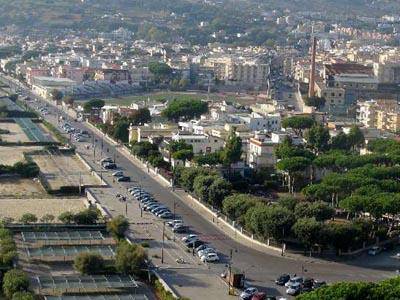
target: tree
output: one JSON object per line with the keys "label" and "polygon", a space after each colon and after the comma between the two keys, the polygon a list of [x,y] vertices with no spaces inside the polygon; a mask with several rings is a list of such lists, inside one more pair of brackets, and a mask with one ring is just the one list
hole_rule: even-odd
{"label": "tree", "polygon": [[297,204],[299,203],[297,199],[293,197],[287,196],[288,197],[283,197],[279,198],[278,203],[281,207],[288,209],[288,210],[293,212],[294,211]]}
{"label": "tree", "polygon": [[118,216],[113,218],[109,221],[107,223],[107,229],[110,234],[115,238],[119,240],[123,238],[124,238],[125,234],[129,227],[129,223],[127,219],[121,215]]}
{"label": "tree", "polygon": [[140,274],[142,269],[146,267],[147,254],[146,253],[142,246],[135,244],[130,244],[122,240],[118,245],[116,252],[115,263],[116,268],[118,272],[125,274],[134,275]]}
{"label": "tree", "polygon": [[34,300],[34,295],[30,292],[17,292],[13,294],[12,299],[13,300]]}
{"label": "tree", "polygon": [[74,220],[74,214],[71,212],[67,211],[62,213],[58,216],[58,220],[65,224],[71,224]]}
{"label": "tree", "polygon": [[48,214],[46,214],[42,216],[40,220],[42,221],[40,222],[47,223],[51,223],[55,219],[54,215]]}
{"label": "tree", "polygon": [[172,74],[172,70],[167,64],[158,62],[150,62],[148,66],[149,67],[149,71],[154,75],[156,81],[164,80],[162,81],[164,81],[169,79]]}
{"label": "tree", "polygon": [[351,146],[351,145],[348,138],[346,134],[342,132],[339,133],[339,134],[331,138],[331,149],[345,150],[346,151],[350,150]]}
{"label": "tree", "polygon": [[350,129],[348,136],[348,138],[350,145],[354,148],[352,149],[357,148],[361,146],[365,143],[365,139],[363,134],[359,127],[355,125],[353,125]]}
{"label": "tree", "polygon": [[310,166],[311,162],[310,160],[304,157],[291,157],[280,160],[276,165],[278,170],[284,171],[286,174],[289,192],[294,193],[295,183],[295,173],[301,172],[305,172],[306,168]]}
{"label": "tree", "polygon": [[230,167],[231,165],[232,164],[241,161],[242,149],[242,141],[240,137],[236,135],[234,131],[232,130],[228,136],[227,140],[226,141],[225,146],[221,153],[221,157],[223,164]]}
{"label": "tree", "polygon": [[203,201],[208,202],[209,200],[209,189],[212,184],[216,179],[216,177],[212,175],[199,175],[194,179],[193,188],[194,192],[199,199]]}
{"label": "tree", "polygon": [[151,143],[147,141],[143,141],[145,142],[139,142],[132,145],[131,149],[133,154],[141,158],[147,158],[149,155],[150,151],[154,151],[158,149],[157,145]]}
{"label": "tree", "polygon": [[219,164],[222,162],[221,159],[221,153],[222,152],[218,151],[217,152],[201,154],[202,155],[196,155],[193,160],[197,165],[201,166],[205,165],[214,166]]}
{"label": "tree", "polygon": [[303,134],[303,130],[311,128],[315,123],[315,122],[312,118],[308,117],[300,116],[294,116],[286,118],[282,122],[282,127],[285,128],[292,128],[295,133],[302,138]]}
{"label": "tree", "polygon": [[338,224],[334,223],[329,225],[330,231],[329,237],[330,241],[330,244],[336,249],[337,253],[346,251],[351,247],[356,247],[356,240],[360,237],[360,233],[358,228],[352,224]]}
{"label": "tree", "polygon": [[6,297],[10,299],[11,299],[14,294],[14,293],[21,292],[26,292],[29,286],[29,279],[27,275],[21,270],[16,269],[12,269],[5,273],[3,279],[3,291]]}
{"label": "tree", "polygon": [[247,194],[235,194],[226,197],[223,201],[222,211],[232,220],[236,220],[239,224],[244,225],[245,223],[245,216],[248,210],[256,205],[256,204],[261,202],[261,199]]}
{"label": "tree", "polygon": [[100,99],[92,99],[85,103],[83,107],[85,113],[89,113],[94,109],[98,109],[102,108],[105,104],[105,101]]}
{"label": "tree", "polygon": [[398,287],[399,281],[397,277],[397,283],[389,287],[385,287],[383,297],[375,296],[374,288],[376,288],[374,283],[363,282],[351,283],[347,282],[337,283],[317,289],[311,292],[299,295],[296,299],[299,300],[341,300],[376,299],[396,299],[397,296],[391,297],[393,290],[398,291]]}
{"label": "tree", "polygon": [[208,195],[209,203],[214,207],[221,208],[223,200],[230,194],[232,189],[232,185],[227,181],[221,177],[217,177],[209,187],[208,191]]}
{"label": "tree", "polygon": [[33,223],[37,222],[38,218],[37,219],[36,215],[30,213],[26,213],[22,215],[20,219],[20,222],[25,223],[23,224]]}
{"label": "tree", "polygon": [[53,89],[50,94],[51,96],[53,101],[59,101],[63,98],[63,94],[60,90],[56,89]]}
{"label": "tree", "polygon": [[322,202],[318,201],[320,202],[312,202],[314,203],[306,202],[301,202],[296,205],[295,210],[295,214],[296,218],[300,219],[301,218],[314,218],[318,221],[324,221],[330,219],[334,216],[335,212],[335,210],[327,205],[326,203]]}
{"label": "tree", "polygon": [[189,149],[183,149],[185,150],[180,150],[172,154],[172,156],[174,159],[181,160],[185,162],[185,161],[190,160],[192,159],[194,154],[193,155],[193,150]]}
{"label": "tree", "polygon": [[115,139],[124,143],[128,143],[129,139],[129,124],[127,121],[123,120],[118,120],[114,126],[113,133],[112,135]]}
{"label": "tree", "polygon": [[314,218],[302,218],[297,220],[292,229],[296,237],[306,248],[310,250],[310,257],[311,255],[311,250],[314,245],[319,241],[321,236],[320,233],[323,225]]}
{"label": "tree", "polygon": [[151,122],[152,119],[151,116],[150,112],[148,108],[139,108],[138,110],[131,114],[128,118],[129,123],[130,123],[134,126],[144,125],[145,124]]}
{"label": "tree", "polygon": [[208,172],[201,168],[194,168],[190,167],[192,168],[185,168],[182,172],[180,177],[179,184],[186,190],[184,191],[188,191],[192,192],[193,190],[193,186],[195,178],[200,175],[206,175]]}
{"label": "tree", "polygon": [[75,257],[73,266],[75,267],[73,268],[82,274],[87,275],[101,274],[100,273],[104,272],[105,268],[105,265],[103,257],[99,254],[98,253],[82,252],[84,253],[80,253]]}
{"label": "tree", "polygon": [[323,126],[318,124],[314,124],[306,133],[305,137],[307,141],[308,146],[312,148],[314,151],[314,153],[318,153],[324,151],[328,148],[328,145],[330,138],[329,130]]}
{"label": "tree", "polygon": [[181,98],[179,99],[175,99],[168,103],[167,108],[162,111],[162,116],[168,119],[176,122],[181,119],[185,120],[189,120],[194,118],[198,118],[202,115],[208,112],[208,103],[198,100],[187,98]]}
{"label": "tree", "polygon": [[75,223],[79,225],[91,225],[96,224],[99,218],[99,211],[96,209],[92,208],[88,208],[84,210],[75,214],[73,218]]}
{"label": "tree", "polygon": [[278,205],[275,205],[268,207],[267,212],[265,223],[264,225],[267,236],[272,237],[276,240],[280,241],[290,234],[290,230],[294,222],[294,218],[292,212],[286,208],[282,207]]}

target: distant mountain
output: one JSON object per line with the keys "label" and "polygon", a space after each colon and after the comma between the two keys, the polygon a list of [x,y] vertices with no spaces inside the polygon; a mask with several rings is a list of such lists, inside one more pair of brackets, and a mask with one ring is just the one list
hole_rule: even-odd
{"label": "distant mountain", "polygon": [[172,29],[176,27],[190,25],[203,20],[210,21],[219,16],[223,18],[230,15],[242,17],[245,24],[249,19],[263,11],[274,9],[288,9],[292,11],[306,10],[321,11],[330,14],[353,15],[358,14],[370,16],[379,15],[386,13],[400,13],[400,1],[390,0],[263,0],[128,0],[0,0],[0,27],[14,24],[26,29],[58,29],[69,28],[82,30],[92,28],[108,31],[122,26],[129,29],[136,30],[142,23],[163,24],[168,23]]}

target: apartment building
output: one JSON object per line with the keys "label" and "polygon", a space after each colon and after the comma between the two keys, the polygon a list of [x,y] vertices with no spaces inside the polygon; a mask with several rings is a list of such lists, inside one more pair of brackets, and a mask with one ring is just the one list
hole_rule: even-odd
{"label": "apartment building", "polygon": [[400,129],[400,107],[396,100],[370,100],[368,101],[358,101],[357,117],[357,121],[364,125],[367,128],[373,128],[386,131],[394,132],[398,132]]}
{"label": "apartment building", "polygon": [[220,57],[207,58],[205,62],[205,67],[209,67],[213,69],[215,78],[223,82],[227,85],[236,85],[257,87],[261,87],[266,83],[270,70],[270,65],[257,58],[249,58],[225,56]]}

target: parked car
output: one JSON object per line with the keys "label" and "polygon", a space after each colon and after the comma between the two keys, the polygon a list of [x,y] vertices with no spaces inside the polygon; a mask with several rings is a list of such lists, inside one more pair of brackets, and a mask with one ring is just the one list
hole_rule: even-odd
{"label": "parked car", "polygon": [[327,282],[323,281],[314,280],[313,284],[313,288],[314,290],[324,286],[327,284],[325,283]]}
{"label": "parked car", "polygon": [[100,160],[101,165],[102,164],[107,163],[111,163],[114,161],[109,157],[107,157]]}
{"label": "parked car", "polygon": [[173,217],[173,214],[171,212],[167,211],[157,216],[163,219],[169,219]]}
{"label": "parked car", "polygon": [[254,287],[247,287],[240,295],[240,299],[243,300],[250,300],[257,292],[258,294],[258,289]]}
{"label": "parked car", "polygon": [[199,237],[195,234],[190,234],[186,236],[181,239],[183,242],[184,242],[189,239],[195,238]]}
{"label": "parked car", "polygon": [[266,293],[262,292],[258,292],[252,296],[251,300],[267,300],[267,296]]}
{"label": "parked car", "polygon": [[117,167],[118,166],[114,163],[106,163],[103,165],[104,169],[116,169]]}
{"label": "parked car", "polygon": [[183,220],[179,219],[174,219],[176,220],[172,220],[168,222],[167,223],[168,226],[173,227],[179,224],[183,224]]}
{"label": "parked car", "polygon": [[121,177],[117,177],[117,182],[130,182],[130,180],[131,180],[129,176],[119,176]]}
{"label": "parked car", "polygon": [[206,242],[204,242],[200,240],[196,239],[197,240],[192,240],[188,243],[185,243],[188,249],[189,247],[190,249],[194,247],[195,248],[196,248],[201,245],[205,243]]}
{"label": "parked car", "polygon": [[204,244],[202,245],[201,245],[195,249],[196,253],[197,253],[201,250],[203,250],[210,247],[208,244]]}
{"label": "parked car", "polygon": [[283,274],[279,276],[275,281],[276,284],[282,286],[286,284],[290,279],[290,275],[288,274]]}
{"label": "parked car", "polygon": [[285,283],[285,287],[288,287],[296,283],[302,284],[303,282],[303,278],[298,276],[297,276],[290,278],[290,280],[289,281]]}
{"label": "parked car", "polygon": [[219,255],[218,257],[217,253],[211,252],[212,253],[208,253],[202,256],[201,259],[202,262],[215,262],[219,261]]}
{"label": "parked car", "polygon": [[381,248],[377,246],[373,246],[372,248],[368,250],[368,255],[375,256],[381,252],[382,250]]}
{"label": "parked car", "polygon": [[286,293],[287,294],[293,296],[294,296],[298,295],[301,291],[302,287],[301,283],[297,282],[296,282],[292,284],[287,288]]}
{"label": "parked car", "polygon": [[112,175],[112,176],[116,177],[120,177],[123,176],[123,171],[115,171],[117,172],[113,172]]}
{"label": "parked car", "polygon": [[183,225],[184,224],[178,224],[174,226],[172,230],[173,232],[178,233],[184,233],[188,231],[188,227]]}
{"label": "parked car", "polygon": [[312,278],[305,278],[302,285],[302,292],[308,292],[312,290],[313,289],[314,281]]}
{"label": "parked car", "polygon": [[165,213],[171,213],[172,216],[172,214],[168,208],[166,208],[161,210],[160,210],[155,213],[156,216],[159,217]]}
{"label": "parked car", "polygon": [[199,250],[197,253],[197,254],[200,258],[205,255],[209,253],[216,253],[216,250],[213,248],[209,247],[202,250]]}

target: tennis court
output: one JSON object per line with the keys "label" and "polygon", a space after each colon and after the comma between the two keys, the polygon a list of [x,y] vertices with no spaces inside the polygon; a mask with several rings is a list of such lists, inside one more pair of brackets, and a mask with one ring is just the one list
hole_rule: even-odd
{"label": "tennis court", "polygon": [[109,275],[76,276],[71,275],[69,276],[37,276],[36,279],[40,293],[44,294],[47,292],[58,292],[71,293],[76,292],[80,293],[91,292],[102,292],[127,290],[138,288],[138,285],[132,276]]}
{"label": "tennis court", "polygon": [[30,118],[14,118],[15,122],[19,125],[30,140],[37,142],[51,142],[51,139],[47,136],[45,136],[39,127],[34,123],[32,121]]}
{"label": "tennis court", "polygon": [[50,257],[72,257],[84,252],[98,253],[104,257],[113,257],[115,254],[115,247],[108,245],[96,245],[92,246],[82,245],[76,245],[74,246],[45,246],[38,248],[28,248],[26,249],[28,256],[33,258]]}
{"label": "tennis court", "polygon": [[44,298],[47,300],[149,300],[146,296],[142,294],[138,295],[130,294],[117,294],[119,295],[113,294],[115,295],[112,294],[108,295],[81,295],[75,296],[71,295],[71,296],[67,295],[59,296],[48,296]]}
{"label": "tennis court", "polygon": [[60,232],[21,232],[22,239],[26,242],[44,241],[51,240],[104,240],[105,238],[103,234],[99,231],[64,231]]}

